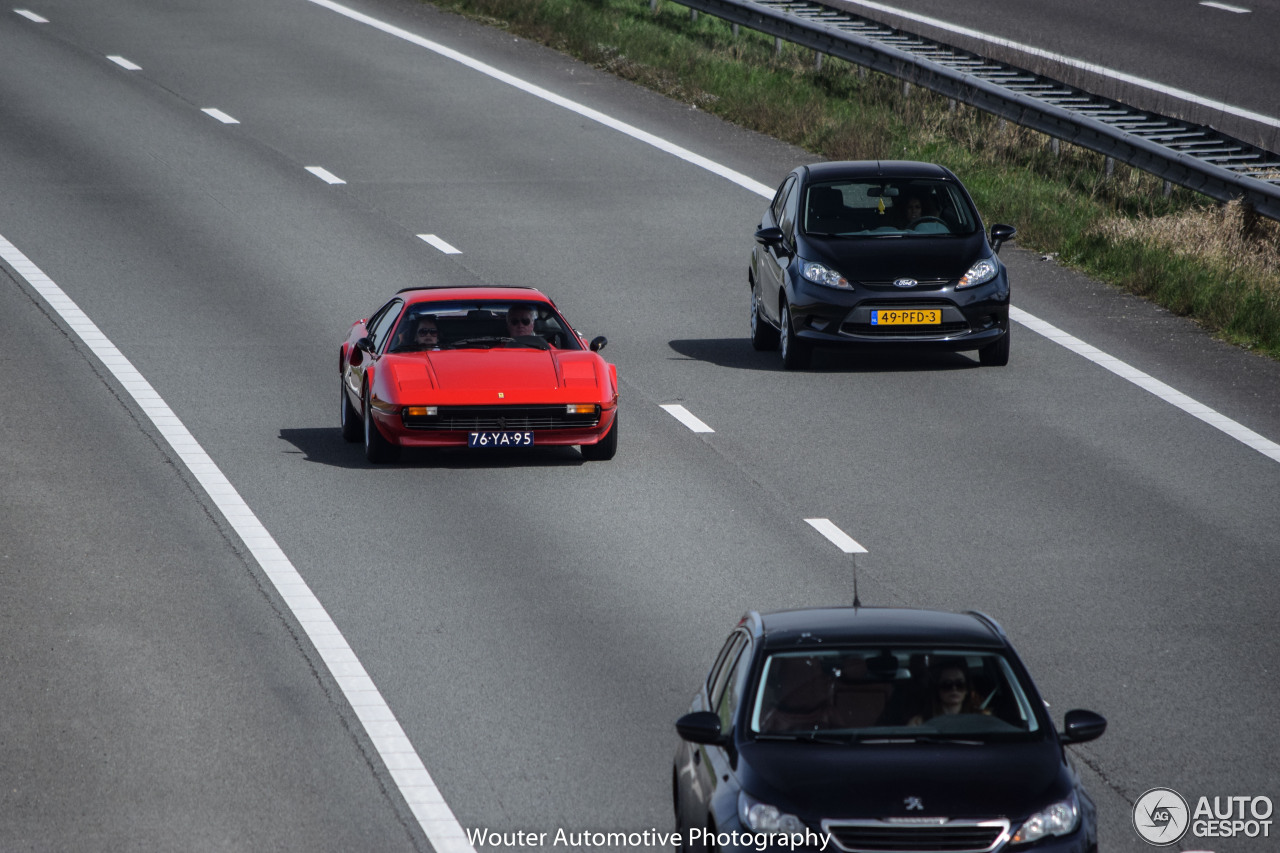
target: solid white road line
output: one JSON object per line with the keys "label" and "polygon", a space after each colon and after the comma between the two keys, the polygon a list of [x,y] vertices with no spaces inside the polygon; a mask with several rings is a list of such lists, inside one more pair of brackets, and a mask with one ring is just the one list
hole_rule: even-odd
{"label": "solid white road line", "polygon": [[75,303],[13,244],[0,235],[0,255],[88,347],[128,393],[237,533],[302,627],[357,716],[394,781],[438,853],[465,853],[473,850],[404,731],[341,632],[277,543],[209,456],[155,390]]}
{"label": "solid white road line", "polygon": [[1200,5],[1216,9],[1239,14],[1246,14],[1251,12],[1250,9],[1239,7],[1217,2],[1212,2],[1212,0],[1204,0]]}
{"label": "solid white road line", "polygon": [[239,121],[219,109],[213,108],[205,108],[201,111],[225,124],[239,124]]}
{"label": "solid white road line", "polygon": [[23,9],[14,9],[13,11],[17,14],[26,18],[31,21],[38,23],[48,23],[49,20],[29,10]]}
{"label": "solid white road line", "polygon": [[867,549],[849,536],[827,518],[813,518],[804,520],[831,542],[845,554],[861,554],[868,553]]}
{"label": "solid white road line", "polygon": [[445,254],[461,254],[461,251],[437,236],[433,234],[418,234],[419,239],[423,240]]}
{"label": "solid white road line", "polygon": [[683,405],[677,404],[663,404],[661,407],[695,433],[712,433],[715,431],[701,420],[688,411]]}
{"label": "solid white road line", "polygon": [[[623,133],[750,190],[766,200],[773,197],[774,189],[737,172],[644,131],[631,126],[436,43],[328,0],[307,0],[356,21],[434,52],[530,94]],[[1274,451],[1276,445],[1170,388],[1170,395],[1157,394],[1170,402],[1179,399],[1185,400],[1187,405],[1174,404],[1210,423],[1228,425],[1223,431],[1280,462]],[[1206,101],[1195,96],[1105,69],[1067,60],[1077,65],[1180,97],[1212,105],[1221,110],[1279,126],[1280,121],[1239,110],[1229,105]],[[982,33],[921,16],[903,13],[899,10],[864,0],[848,0],[855,3],[934,24],[953,31],[995,41],[1034,53],[1051,56],[1037,49],[992,39]],[[1064,334],[1022,310],[1011,309],[1011,316],[1033,330],[1052,329],[1059,335]],[[1136,370],[1082,343],[1114,365],[1137,374]],[[1151,391],[1151,384],[1135,383]]]}
{"label": "solid white road line", "polygon": [[1157,396],[1163,400],[1212,426],[1274,460],[1280,462],[1280,446],[1233,420],[1202,404],[1162,382],[1043,321],[1011,306],[1010,317],[1023,325]]}
{"label": "solid white road line", "polygon": [[316,166],[307,166],[306,170],[316,176],[323,180],[327,183],[333,185],[345,184],[346,182],[322,167]]}
{"label": "solid white road line", "polygon": [[943,30],[1036,56],[1067,64],[1080,69],[1176,98],[1274,127],[1280,127],[1280,119],[1246,110],[1232,105],[1198,96],[1192,93],[1112,69],[1012,41],[993,37],[987,33],[926,16],[903,11],[895,7],[869,0],[844,0],[848,4],[861,6],[932,26]]}
{"label": "solid white road line", "polygon": [[114,63],[127,70],[134,71],[141,70],[141,66],[136,64],[122,56],[116,55],[108,55],[106,58]]}

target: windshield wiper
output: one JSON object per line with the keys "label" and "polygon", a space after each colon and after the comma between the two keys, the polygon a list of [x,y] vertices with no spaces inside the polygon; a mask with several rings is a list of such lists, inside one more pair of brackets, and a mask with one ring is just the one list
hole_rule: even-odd
{"label": "windshield wiper", "polygon": [[818,732],[798,732],[796,733],[762,733],[756,735],[756,740],[763,741],[798,741],[823,744],[845,745],[853,742],[855,736]]}
{"label": "windshield wiper", "polygon": [[467,338],[454,341],[448,344],[446,348],[492,348],[499,345],[505,345],[509,342],[514,342],[515,338],[492,336]]}
{"label": "windshield wiper", "polygon": [[931,734],[922,734],[920,735],[899,735],[861,738],[860,742],[866,744],[920,743],[938,744],[943,743],[952,743],[964,745],[983,745],[985,741]]}

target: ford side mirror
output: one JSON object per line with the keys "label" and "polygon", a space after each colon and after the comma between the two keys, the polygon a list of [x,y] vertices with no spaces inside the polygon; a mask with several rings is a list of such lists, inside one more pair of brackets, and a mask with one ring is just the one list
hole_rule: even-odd
{"label": "ford side mirror", "polygon": [[728,740],[721,730],[721,723],[719,715],[710,711],[698,711],[684,715],[677,720],[675,725],[678,733],[683,740],[693,743],[715,745],[723,745]]}
{"label": "ford side mirror", "polygon": [[993,224],[991,227],[990,240],[993,251],[998,253],[1002,244],[1015,238],[1017,231],[1015,227],[1004,224]]}

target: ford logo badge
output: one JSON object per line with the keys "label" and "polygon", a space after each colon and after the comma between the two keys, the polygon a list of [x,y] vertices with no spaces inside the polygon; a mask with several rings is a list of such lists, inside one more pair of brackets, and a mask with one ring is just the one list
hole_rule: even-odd
{"label": "ford logo badge", "polygon": [[909,278],[899,278],[893,282],[896,287],[905,288],[915,287],[918,284],[917,280]]}

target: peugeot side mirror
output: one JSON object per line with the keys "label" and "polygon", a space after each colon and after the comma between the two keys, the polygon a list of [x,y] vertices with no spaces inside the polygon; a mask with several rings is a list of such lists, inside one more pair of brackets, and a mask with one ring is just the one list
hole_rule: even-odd
{"label": "peugeot side mirror", "polygon": [[1015,238],[1017,230],[1014,226],[1003,224],[994,224],[991,226],[990,241],[993,251],[998,253],[1002,244]]}
{"label": "peugeot side mirror", "polygon": [[1076,709],[1067,711],[1064,717],[1064,729],[1060,736],[1065,743],[1083,743],[1097,739],[1105,732],[1107,724],[1105,718],[1098,714],[1087,710]]}
{"label": "peugeot side mirror", "polygon": [[721,730],[721,723],[719,715],[710,711],[698,711],[684,715],[677,720],[675,725],[678,733],[683,740],[693,743],[715,745],[723,745],[727,739]]}

